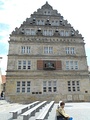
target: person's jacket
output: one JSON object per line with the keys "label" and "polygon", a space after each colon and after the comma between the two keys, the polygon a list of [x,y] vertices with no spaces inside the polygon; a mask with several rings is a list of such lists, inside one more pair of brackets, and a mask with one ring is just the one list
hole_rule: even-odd
{"label": "person's jacket", "polygon": [[56,116],[61,116],[62,114],[65,118],[69,117],[69,115],[65,113],[65,112],[64,108],[60,107],[56,109]]}

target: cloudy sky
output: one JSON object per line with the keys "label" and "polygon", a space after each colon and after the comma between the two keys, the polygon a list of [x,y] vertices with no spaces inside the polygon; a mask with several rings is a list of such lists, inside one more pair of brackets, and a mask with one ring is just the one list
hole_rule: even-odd
{"label": "cloudy sky", "polygon": [[[46,3],[46,0],[0,0],[0,57],[4,57],[3,58],[0,63],[0,67],[2,71],[2,74],[6,74],[5,72],[7,68],[7,61],[8,47],[9,47],[8,43],[9,39],[9,34],[16,28],[14,27],[19,27],[22,22],[28,17],[30,17],[31,14],[39,8]],[[50,5],[54,7],[53,8],[58,10],[58,12],[65,18],[63,19],[67,19],[69,23],[73,26],[75,30],[79,30],[79,34],[80,32],[84,38],[86,44],[85,45],[86,52],[87,58],[88,66],[90,66],[90,31],[90,13],[90,0],[47,0]]]}

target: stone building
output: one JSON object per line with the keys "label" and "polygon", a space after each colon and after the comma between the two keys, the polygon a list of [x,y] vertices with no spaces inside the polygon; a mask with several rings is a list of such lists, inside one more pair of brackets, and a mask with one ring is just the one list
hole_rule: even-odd
{"label": "stone building", "polygon": [[38,100],[42,100],[40,101],[46,100],[48,101],[55,100],[56,102],[60,100],[69,101],[90,101],[90,85],[88,71],[86,56],[85,49],[85,44],[82,35],[77,31],[70,25],[66,19],[65,21],[62,15],[56,10],[46,2],[46,4],[42,6],[42,7],[32,14],[30,18],[27,18],[19,28],[15,28],[15,30],[11,33],[10,37],[9,46],[8,60],[6,80],[6,91],[5,95],[7,100],[17,102],[28,102]]}

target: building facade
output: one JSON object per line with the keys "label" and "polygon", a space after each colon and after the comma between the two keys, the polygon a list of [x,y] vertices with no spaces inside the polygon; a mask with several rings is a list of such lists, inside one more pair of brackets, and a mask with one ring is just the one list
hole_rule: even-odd
{"label": "building facade", "polygon": [[30,16],[30,18],[27,18],[19,28],[15,28],[15,31],[12,32],[10,36],[9,46],[8,61],[7,69],[6,82],[6,91],[5,95],[7,100],[17,102],[29,102],[33,101],[38,100],[42,101],[45,100],[49,101],[54,100],[57,102],[60,100],[69,101],[90,101],[90,85],[88,71],[86,56],[85,49],[85,44],[82,35],[77,31],[70,25],[66,19],[65,21],[62,15],[56,10],[46,2],[46,4],[44,5]]}

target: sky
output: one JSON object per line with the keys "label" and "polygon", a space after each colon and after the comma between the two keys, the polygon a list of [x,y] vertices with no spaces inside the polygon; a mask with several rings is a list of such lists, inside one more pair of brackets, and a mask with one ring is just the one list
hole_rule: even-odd
{"label": "sky", "polygon": [[17,27],[20,27],[20,23],[21,24],[27,19],[25,18],[29,18],[32,13],[33,15],[33,12],[37,11],[38,7],[39,8],[47,2],[45,1],[49,1],[48,2],[53,8],[54,9],[58,10],[59,13],[63,16],[66,21],[67,19],[69,23],[73,26],[75,30],[78,30],[80,34],[84,37],[85,43],[86,43],[85,46],[86,53],[88,66],[90,66],[90,31],[90,11],[90,0],[4,0],[0,0],[0,57],[2,57],[2,60],[0,60],[0,67],[3,75],[6,74],[7,64],[7,58],[9,46],[8,42],[9,40],[9,36],[13,30]]}

